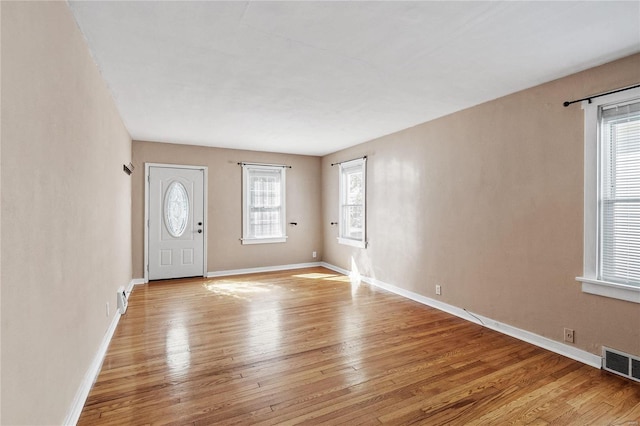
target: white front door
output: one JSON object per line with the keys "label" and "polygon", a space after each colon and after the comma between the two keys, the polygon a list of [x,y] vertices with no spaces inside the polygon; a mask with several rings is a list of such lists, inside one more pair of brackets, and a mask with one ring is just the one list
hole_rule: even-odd
{"label": "white front door", "polygon": [[201,168],[150,166],[148,170],[148,258],[148,279],[153,280],[205,275],[204,264],[205,219],[204,204],[205,171]]}

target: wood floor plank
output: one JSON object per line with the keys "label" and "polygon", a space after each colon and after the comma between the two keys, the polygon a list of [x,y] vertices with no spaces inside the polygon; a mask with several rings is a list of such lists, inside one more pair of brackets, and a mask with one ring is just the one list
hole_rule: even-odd
{"label": "wood floor plank", "polygon": [[179,425],[368,424],[395,424],[459,425],[512,424],[549,425],[620,424],[640,422],[640,384],[626,380],[401,297],[363,284],[353,286],[346,277],[323,268],[308,269],[208,279],[186,279],[154,282],[136,287],[112,340],[98,378],[89,395],[80,418],[79,425]]}

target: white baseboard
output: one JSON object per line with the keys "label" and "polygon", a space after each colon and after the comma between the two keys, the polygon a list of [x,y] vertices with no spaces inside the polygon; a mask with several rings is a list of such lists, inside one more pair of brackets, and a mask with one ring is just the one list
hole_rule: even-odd
{"label": "white baseboard", "polygon": [[[575,360],[599,369],[602,367],[602,357],[574,347],[501,322],[481,315],[469,312],[466,310],[395,286],[370,277],[359,277],[362,281],[379,288],[383,289],[425,305],[430,306],[453,315],[529,343]],[[351,272],[325,262],[321,262],[321,266],[351,277]]]}
{"label": "white baseboard", "polygon": [[507,324],[496,321],[478,314],[474,314],[482,321],[484,326],[491,329],[532,344],[550,351],[567,357],[599,369],[602,367],[602,357],[591,353],[539,335]]}
{"label": "white baseboard", "polygon": [[[132,290],[134,286],[148,283],[148,280],[146,280],[143,278],[135,278],[131,280],[131,281],[128,288],[129,288]],[[130,293],[130,291],[127,292]]]}
{"label": "white baseboard", "polygon": [[[118,309],[115,309],[115,313],[111,323],[104,336],[96,354],[91,364],[85,374],[69,411],[64,421],[63,425],[76,425],[78,421],[89,393],[99,373],[110,342],[115,331],[121,315]],[[128,287],[133,287],[131,282]],[[127,295],[131,292],[128,290]]]}
{"label": "white baseboard", "polygon": [[288,270],[305,268],[321,266],[323,264],[320,262],[311,262],[305,263],[271,266],[251,268],[229,270],[208,272],[207,275],[208,278],[217,277],[248,274],[267,272]]}
{"label": "white baseboard", "polygon": [[328,263],[323,261],[324,262],[320,262],[320,266],[329,269],[347,276],[351,275],[350,271],[344,269]]}

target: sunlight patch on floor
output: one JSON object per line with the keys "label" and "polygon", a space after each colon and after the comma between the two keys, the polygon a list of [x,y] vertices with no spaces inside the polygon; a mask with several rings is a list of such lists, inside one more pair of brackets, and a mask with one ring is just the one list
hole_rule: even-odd
{"label": "sunlight patch on floor", "polygon": [[203,287],[211,292],[219,295],[235,297],[240,299],[249,300],[249,296],[254,294],[267,293],[280,287],[270,284],[248,281],[239,281],[224,280],[220,281],[213,281],[204,283]]}
{"label": "sunlight patch on floor", "polygon": [[305,274],[301,274],[295,275],[292,277],[310,279],[315,279],[328,281],[349,282],[349,277],[345,276],[341,274],[316,273],[315,273],[309,273]]}
{"label": "sunlight patch on floor", "polygon": [[295,275],[293,276],[297,278],[316,279],[324,279],[337,276],[336,274],[318,273],[307,273],[305,274],[301,274]]}
{"label": "sunlight patch on floor", "polygon": [[350,278],[347,276],[341,275],[337,275],[339,276],[329,277],[331,278],[326,278],[323,280],[330,281],[336,281],[340,282],[349,283],[350,282]]}
{"label": "sunlight patch on floor", "polygon": [[179,324],[170,328],[167,332],[165,345],[166,359],[167,364],[173,373],[181,373],[189,371],[191,356],[189,341],[189,333],[186,327],[180,322]]}

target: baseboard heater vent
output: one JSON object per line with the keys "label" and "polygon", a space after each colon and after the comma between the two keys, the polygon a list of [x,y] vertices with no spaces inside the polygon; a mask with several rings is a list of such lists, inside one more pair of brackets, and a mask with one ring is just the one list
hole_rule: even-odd
{"label": "baseboard heater vent", "polygon": [[603,347],[603,369],[630,379],[640,382],[640,358],[626,353],[605,347]]}
{"label": "baseboard heater vent", "polygon": [[118,290],[117,296],[117,300],[118,308],[121,315],[125,314],[128,304],[126,293],[123,287]]}

